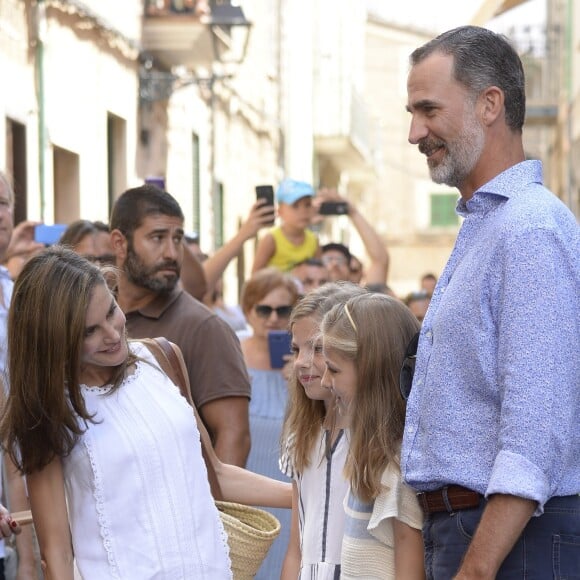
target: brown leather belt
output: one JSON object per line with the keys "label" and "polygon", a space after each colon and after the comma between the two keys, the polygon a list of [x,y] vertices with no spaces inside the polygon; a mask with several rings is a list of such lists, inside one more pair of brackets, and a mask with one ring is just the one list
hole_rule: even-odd
{"label": "brown leather belt", "polygon": [[478,507],[483,496],[476,492],[458,485],[450,485],[434,491],[417,493],[418,500],[423,510],[426,515],[436,513],[444,512],[453,513],[459,510],[474,508]]}

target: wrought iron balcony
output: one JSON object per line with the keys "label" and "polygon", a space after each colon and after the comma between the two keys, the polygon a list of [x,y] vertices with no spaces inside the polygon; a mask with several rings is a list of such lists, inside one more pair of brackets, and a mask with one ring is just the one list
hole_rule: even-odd
{"label": "wrought iron balcony", "polygon": [[[190,69],[202,68],[210,69],[213,62],[218,61],[227,62],[233,52],[236,52],[239,36],[238,31],[242,30],[246,33],[242,42],[247,43],[250,25],[239,6],[233,6],[229,0],[145,0],[143,32],[143,46],[146,52],[164,67],[170,70],[175,67]],[[238,50],[245,55],[245,45]]]}

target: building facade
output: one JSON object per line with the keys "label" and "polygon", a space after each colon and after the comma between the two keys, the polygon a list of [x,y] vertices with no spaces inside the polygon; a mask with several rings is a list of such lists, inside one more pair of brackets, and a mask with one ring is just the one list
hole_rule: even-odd
{"label": "building facade", "polygon": [[[248,0],[240,6],[221,0],[0,0],[0,67],[6,80],[0,93],[0,167],[13,175],[17,194],[15,218],[67,223],[79,218],[107,221],[113,201],[122,191],[152,177],[162,180],[184,209],[187,230],[199,233],[202,249],[210,253],[234,235],[255,200],[254,186],[277,183],[284,177],[306,180],[317,186],[335,187],[361,210],[381,235],[391,255],[389,283],[399,295],[416,288],[421,273],[441,271],[460,225],[454,210],[457,192],[431,182],[423,157],[407,143],[408,115],[405,111],[408,54],[436,33],[402,27],[366,12],[360,0]],[[539,54],[521,49],[528,75],[529,108],[525,137],[527,154],[544,160],[548,185],[577,212],[580,172],[580,12],[571,0],[548,0],[546,42]],[[345,216],[326,219],[320,231],[321,242],[344,241],[365,262],[364,247]],[[250,241],[226,273],[226,297],[234,301],[251,266],[255,243]],[[487,19],[520,3],[514,0],[486,0],[481,11]]]}

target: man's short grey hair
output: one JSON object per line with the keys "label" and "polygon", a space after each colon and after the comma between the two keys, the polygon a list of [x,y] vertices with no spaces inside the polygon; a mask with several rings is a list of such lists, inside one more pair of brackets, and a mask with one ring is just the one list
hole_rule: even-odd
{"label": "man's short grey hair", "polygon": [[7,195],[10,206],[13,207],[14,205],[14,192],[11,177],[10,179],[9,175],[2,171],[0,171],[0,185],[3,186],[6,195]]}
{"label": "man's short grey hair", "polygon": [[432,54],[437,52],[452,56],[454,60],[453,73],[455,79],[470,91],[475,98],[484,90],[491,86],[496,86],[504,92],[506,124],[514,131],[521,131],[524,123],[525,115],[525,80],[523,68],[520,58],[506,37],[481,27],[471,26],[462,26],[446,32],[418,48],[410,55],[411,65],[418,64]]}

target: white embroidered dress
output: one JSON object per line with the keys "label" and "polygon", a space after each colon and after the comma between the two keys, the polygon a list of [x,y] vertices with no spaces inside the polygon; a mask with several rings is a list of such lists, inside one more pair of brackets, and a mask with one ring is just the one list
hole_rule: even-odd
{"label": "white embroidered dress", "polygon": [[83,388],[87,410],[95,415],[96,423],[91,423],[71,453],[63,462],[70,523],[76,563],[84,580],[157,580],[198,579],[219,580],[231,577],[226,536],[212,498],[201,452],[200,436],[190,407],[177,388],[158,368],[155,359],[145,346],[133,343],[131,347],[138,355],[152,364],[139,361],[133,374],[113,394],[106,394],[107,388]]}

